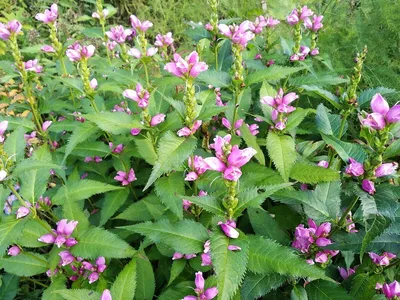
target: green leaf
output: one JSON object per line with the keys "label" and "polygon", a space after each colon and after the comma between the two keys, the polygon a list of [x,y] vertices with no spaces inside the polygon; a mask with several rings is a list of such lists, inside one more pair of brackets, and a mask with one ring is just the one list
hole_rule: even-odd
{"label": "green leaf", "polygon": [[171,269],[169,283],[168,281],[168,286],[181,274],[184,269],[186,265],[186,260],[184,259],[177,259],[179,260],[174,260],[172,263]]}
{"label": "green leaf", "polygon": [[155,192],[160,198],[163,204],[182,221],[183,217],[182,199],[177,195],[181,195],[185,193],[185,190],[183,178],[183,174],[180,172],[173,172],[169,176],[160,178],[155,182]]}
{"label": "green leaf", "polygon": [[61,82],[64,85],[70,88],[72,88],[79,92],[80,94],[84,94],[83,85],[83,83],[81,79],[79,78],[70,78],[58,77],[54,77],[53,76],[54,80]]}
{"label": "green leaf", "polygon": [[336,76],[331,75],[315,74],[307,74],[309,75],[304,75],[292,78],[289,79],[290,86],[291,85],[295,86],[310,85],[314,85],[323,87],[329,85],[337,85],[348,82],[348,79]]}
{"label": "green leaf", "polygon": [[149,179],[144,189],[145,190],[153,184],[162,174],[170,171],[182,164],[195,149],[197,144],[197,140],[195,137],[191,136],[187,138],[182,138],[178,137],[174,132],[168,131],[161,137],[159,142],[158,147],[157,153],[158,157],[151,174]]}
{"label": "green leaf", "polygon": [[134,258],[127,264],[119,274],[112,286],[110,291],[113,299],[118,300],[125,300],[134,299],[136,286],[137,269],[136,258]]}
{"label": "green leaf", "polygon": [[302,286],[298,285],[297,285],[293,287],[291,294],[291,300],[308,300],[307,292],[306,291]]}
{"label": "green leaf", "polygon": [[231,81],[231,77],[228,73],[221,71],[212,70],[208,70],[203,72],[196,78],[199,80],[207,84],[207,85],[211,85],[215,87],[227,87],[230,85]]}
{"label": "green leaf", "polygon": [[63,276],[57,276],[54,278],[52,278],[52,282],[48,288],[44,290],[42,296],[42,300],[62,300],[64,299],[61,295],[56,293],[56,291],[62,290],[66,289],[66,278]]}
{"label": "green leaf", "polygon": [[100,39],[104,37],[103,34],[102,28],[100,27],[86,27],[81,30],[81,33],[85,35],[86,37],[91,38],[100,38]]}
{"label": "green leaf", "polygon": [[124,188],[124,189],[117,190],[106,194],[105,199],[100,212],[100,226],[103,226],[125,202],[127,199],[129,194],[129,190],[128,188]]}
{"label": "green leaf", "polygon": [[23,228],[21,237],[19,239],[19,244],[23,247],[31,247],[33,248],[38,247],[42,247],[45,245],[41,242],[37,240],[42,236],[42,235],[47,234],[51,231],[51,227],[50,226],[46,221],[42,220],[34,219],[30,219],[24,228]]}
{"label": "green leaf", "polygon": [[69,155],[74,149],[78,144],[83,142],[97,134],[99,130],[98,129],[94,124],[89,122],[85,122],[76,127],[68,140],[68,143],[65,150],[65,154],[64,156],[63,163]]}
{"label": "green leaf", "polygon": [[51,293],[57,294],[64,298],[66,300],[83,300],[81,299],[90,300],[97,300],[101,297],[100,293],[92,290],[82,289],[65,289],[61,290],[56,290]]}
{"label": "green leaf", "polygon": [[284,245],[288,245],[290,241],[287,235],[280,227],[275,220],[271,217],[269,213],[264,210],[260,208],[249,208],[248,211],[250,221],[253,229],[256,234],[262,236],[272,239]]}
{"label": "green leaf", "polygon": [[50,178],[50,169],[45,169],[41,170],[38,169],[26,172],[19,175],[21,184],[21,188],[19,192],[22,197],[26,200],[32,202],[37,200],[46,191],[49,178]]}
{"label": "green leaf", "polygon": [[375,287],[377,282],[383,282],[384,280],[383,276],[380,274],[375,274],[371,275],[363,273],[356,275],[351,282],[352,284],[350,292],[350,297],[351,295],[352,299],[357,300],[372,299],[375,294],[376,294],[376,290]]}
{"label": "green leaf", "polygon": [[317,95],[313,97],[317,98],[321,97],[326,100],[333,106],[338,109],[339,109],[343,108],[339,101],[339,98],[334,94],[330,92],[315,85],[302,85],[301,88],[308,92],[310,92],[306,94]]}
{"label": "green leaf", "polygon": [[313,193],[313,196],[316,200],[325,204],[330,217],[334,220],[340,214],[341,198],[340,199],[341,187],[341,181],[333,181],[328,183],[322,183],[317,185]]}
{"label": "green leaf", "polygon": [[[292,185],[292,183],[284,183],[280,184],[272,185],[257,187],[259,188],[249,190],[245,190],[240,193],[238,197],[240,200],[237,206],[234,210],[234,216],[239,216],[246,208],[251,207],[259,207],[266,199],[268,197],[272,195],[276,192],[284,188],[288,187]],[[257,190],[262,188],[263,192],[259,194]]]}
{"label": "green leaf", "polygon": [[338,180],[340,179],[340,172],[327,168],[320,167],[315,165],[312,165],[301,162],[296,162],[290,172],[290,178],[294,179],[300,182],[305,183],[313,184],[321,182],[328,182]]}
{"label": "green leaf", "polygon": [[386,218],[382,216],[376,215],[371,224],[367,227],[368,223],[367,221],[366,228],[366,232],[363,240],[362,243],[360,251],[360,260],[362,263],[362,259],[368,245],[377,237],[381,235],[390,224],[390,220],[386,220]]}
{"label": "green leaf", "polygon": [[296,159],[296,153],[294,140],[290,136],[284,135],[280,136],[273,132],[269,132],[267,139],[267,147],[268,153],[274,164],[277,169],[285,181],[288,181],[289,175],[291,170],[295,163]]}
{"label": "green leaf", "polygon": [[124,112],[102,112],[89,114],[84,115],[85,118],[94,123],[101,129],[104,131],[109,132],[116,135],[121,134],[128,134],[132,128],[144,128],[138,120],[134,120],[132,115],[127,114]]}
{"label": "green leaf", "polygon": [[193,294],[193,290],[192,285],[193,285],[193,281],[183,281],[185,282],[181,282],[175,286],[167,289],[162,293],[158,299],[158,300],[162,300],[181,299],[188,295]]}
{"label": "green leaf", "polygon": [[[225,40],[218,44],[219,48],[218,55],[218,70],[229,71],[233,61],[231,47],[231,43],[229,40]],[[222,47],[221,45],[222,42]]]}
{"label": "green leaf", "polygon": [[76,230],[77,232],[81,232],[89,228],[90,224],[88,219],[89,215],[88,217],[82,210],[81,206],[76,202],[75,202],[71,199],[66,199],[63,204],[62,206],[63,214],[63,218],[67,219],[68,220],[73,220],[78,221],[77,229]]}
{"label": "green leaf", "polygon": [[322,133],[328,135],[334,135],[334,132],[329,118],[329,114],[326,107],[321,103],[322,104],[319,104],[317,108],[316,121],[317,129]]}
{"label": "green leaf", "polygon": [[19,276],[23,276],[27,277],[43,273],[47,271],[49,267],[45,257],[37,253],[29,252],[25,251],[16,256],[12,256],[0,258],[0,268],[3,268],[5,272]]}
{"label": "green leaf", "polygon": [[286,130],[294,130],[298,127],[308,114],[310,111],[310,109],[305,109],[298,107],[296,110],[289,115],[287,123]]}
{"label": "green leaf", "polygon": [[10,217],[5,217],[0,223],[0,255],[2,255],[10,244],[14,241],[15,241],[22,235],[22,231],[27,222],[27,218],[21,219],[16,219],[15,216],[8,216]]}
{"label": "green leaf", "polygon": [[116,235],[102,228],[96,227],[95,228],[91,228],[86,231],[78,237],[79,243],[72,248],[71,247],[71,252],[76,256],[80,256],[84,258],[89,258],[93,259],[103,255],[106,258],[125,258],[133,256],[136,252],[130,245]]}
{"label": "green leaf", "polygon": [[155,278],[152,265],[146,256],[142,252],[137,260],[137,280],[136,285],[135,300],[152,300],[154,296],[155,288]]}
{"label": "green leaf", "polygon": [[386,148],[384,153],[383,154],[383,159],[386,159],[394,157],[400,155],[400,139],[398,139],[393,142]]}
{"label": "green leaf", "polygon": [[33,159],[32,157],[27,159],[20,162],[13,171],[12,176],[17,176],[26,172],[31,171],[41,170],[41,173],[45,171],[41,169],[62,169],[63,167],[59,165],[54,164],[48,161],[44,161]]}
{"label": "green leaf", "polygon": [[345,163],[348,163],[350,157],[361,163],[366,159],[366,154],[361,145],[352,143],[344,142],[333,136],[329,135],[321,134],[324,140],[329,146],[333,147],[341,158]]}
{"label": "green leaf", "polygon": [[262,274],[271,273],[271,272],[289,276],[306,277],[319,278],[327,280],[332,280],[326,276],[323,270],[313,265],[307,264],[305,260],[294,254],[292,249],[281,245],[269,239],[257,236],[249,236],[250,245],[248,267],[249,270],[255,273]]}
{"label": "green leaf", "polygon": [[163,243],[169,246],[177,252],[188,254],[197,253],[203,251],[204,242],[208,239],[208,233],[206,228],[202,224],[189,220],[184,220],[173,224],[165,219],[155,223],[149,222],[133,225],[120,227],[119,228],[135,232],[146,236],[155,243]]}
{"label": "green leaf", "polygon": [[4,274],[6,275],[2,275],[1,279],[0,292],[0,299],[4,299],[5,300],[10,299],[14,299],[17,294],[18,291],[19,277],[15,275],[11,274]]}
{"label": "green leaf", "polygon": [[[211,243],[211,253],[213,265],[215,269],[217,279],[218,299],[231,299],[239,287],[246,271],[247,260],[248,260],[249,244],[248,239],[241,231],[238,239],[230,239],[219,229],[213,232],[210,239]],[[229,244],[241,247],[241,251],[232,251],[228,250]]]}
{"label": "green leaf", "polygon": [[181,200],[182,199],[188,200],[202,208],[207,211],[220,216],[225,216],[225,210],[221,207],[220,203],[221,201],[216,197],[211,195],[207,195],[205,196],[181,196]]}
{"label": "green leaf", "polygon": [[306,285],[306,289],[308,296],[308,300],[350,300],[352,299],[342,287],[338,284],[322,280],[313,281]]}
{"label": "green leaf", "polygon": [[290,67],[278,66],[274,65],[270,67],[263,70],[260,70],[250,74],[246,77],[246,85],[250,85],[256,83],[266,80],[278,80],[287,77],[287,76],[302,70],[305,68],[303,67]]}
{"label": "green leaf", "polygon": [[88,198],[94,195],[116,190],[123,189],[123,187],[116,186],[107,184],[102,182],[91,180],[86,179],[75,182],[63,186],[58,190],[56,195],[54,196],[52,200],[54,204],[63,204],[66,200],[77,201],[83,200]]}
{"label": "green leaf", "polygon": [[157,159],[157,154],[154,147],[152,143],[149,139],[145,138],[138,137],[134,139],[135,144],[139,154],[145,161],[151,165],[154,165]]}
{"label": "green leaf", "polygon": [[24,157],[26,144],[24,137],[26,130],[24,127],[19,127],[13,131],[6,139],[4,143],[4,150],[7,155],[11,161],[15,162],[19,162]]}
{"label": "green leaf", "polygon": [[255,158],[258,160],[261,165],[265,165],[265,158],[263,153],[259,145],[258,145],[256,136],[252,135],[247,124],[245,124],[240,127],[241,136],[249,147],[251,147],[257,151],[256,155],[255,153]]}
{"label": "green leaf", "polygon": [[94,141],[96,142],[84,142],[76,146],[72,152],[72,154],[81,157],[85,157],[89,156],[93,157],[94,156],[98,156],[103,157],[108,155],[112,152],[109,146],[102,142]]}
{"label": "green leaf", "polygon": [[364,191],[358,186],[354,185],[353,189],[355,194],[360,198],[361,203],[361,207],[363,214],[364,221],[368,219],[372,216],[376,216],[378,213],[376,202],[373,196],[370,195]]}
{"label": "green leaf", "polygon": [[250,300],[257,299],[267,294],[272,290],[276,289],[282,285],[287,279],[287,277],[281,275],[276,273],[258,274],[253,274],[251,273],[246,275],[243,284],[241,288],[241,299],[246,300]]}
{"label": "green leaf", "polygon": [[372,98],[375,94],[379,93],[383,96],[392,94],[398,92],[394,89],[383,87],[378,87],[376,88],[371,88],[363,91],[358,95],[357,100],[359,107],[364,107],[368,105],[372,99]]}

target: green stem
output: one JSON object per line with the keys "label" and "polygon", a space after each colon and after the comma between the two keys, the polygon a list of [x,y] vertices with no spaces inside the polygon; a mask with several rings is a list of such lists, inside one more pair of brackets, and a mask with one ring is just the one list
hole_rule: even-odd
{"label": "green stem", "polygon": [[29,208],[25,202],[19,194],[15,189],[11,182],[7,182],[7,186],[9,187],[12,192],[16,197],[19,201],[22,207],[23,206]]}
{"label": "green stem", "polygon": [[43,287],[48,288],[48,285],[46,285],[38,281],[28,277],[25,277],[24,280],[27,280],[33,282],[35,284],[37,284]]}
{"label": "green stem", "polygon": [[235,134],[235,124],[237,120],[238,115],[239,101],[240,89],[238,88],[236,88],[235,93],[235,105],[234,109],[233,120],[231,126],[232,135],[233,134]]}
{"label": "green stem", "polygon": [[146,78],[147,87],[149,88],[150,86],[148,71],[147,66],[145,62],[143,62],[144,69]]}
{"label": "green stem", "polygon": [[215,67],[218,72],[219,67],[218,66],[218,52],[217,45],[215,45],[215,52],[214,50],[215,58],[215,63],[216,67]]}
{"label": "green stem", "polygon": [[338,223],[338,226],[330,233],[330,237],[331,236],[341,228],[345,223],[347,215],[349,214],[356,204],[358,202],[359,198],[357,195],[352,202],[343,214]]}

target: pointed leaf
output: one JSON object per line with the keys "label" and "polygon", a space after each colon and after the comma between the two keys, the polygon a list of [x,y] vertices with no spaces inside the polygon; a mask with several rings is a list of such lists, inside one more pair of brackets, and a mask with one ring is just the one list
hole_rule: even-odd
{"label": "pointed leaf", "polygon": [[100,212],[100,224],[98,225],[102,226],[106,223],[125,202],[127,199],[129,194],[129,190],[128,188],[124,188],[119,190],[113,191],[106,194],[104,202]]}
{"label": "pointed leaf", "polygon": [[306,164],[308,163],[296,162],[290,172],[290,178],[294,179],[300,182],[305,183],[313,184],[321,182],[325,182],[334,181],[340,179],[340,172],[327,168],[325,168],[314,165]]}
{"label": "pointed leaf", "polygon": [[297,72],[304,69],[304,67],[288,67],[273,65],[273,66],[252,73],[246,77],[246,85],[250,85],[256,83],[266,80],[278,80],[284,78],[289,75]]}
{"label": "pointed leaf", "polygon": [[163,204],[168,207],[170,211],[180,219],[183,219],[182,199],[177,195],[181,195],[185,193],[184,181],[182,172],[174,172],[168,176],[157,179],[155,183],[155,189],[156,193],[160,198]]}
{"label": "pointed leaf", "polygon": [[112,295],[113,300],[125,300],[134,299],[136,286],[137,273],[136,257],[130,261],[130,263],[125,266],[116,279],[113,284],[110,291]]}
{"label": "pointed leaf", "polygon": [[49,267],[45,257],[39,254],[25,251],[16,256],[12,256],[0,258],[0,268],[3,268],[5,272],[19,276],[23,276],[27,277],[43,273],[47,271]]}
{"label": "pointed leaf", "polygon": [[137,260],[137,279],[135,296],[135,300],[152,300],[154,296],[155,288],[155,278],[152,266],[149,260],[144,254],[140,254]]}
{"label": "pointed leaf", "polygon": [[371,224],[369,225],[367,221],[366,228],[366,232],[363,240],[362,243],[360,251],[360,259],[362,262],[362,258],[366,250],[368,245],[376,238],[382,234],[389,226],[391,222],[384,217],[379,215],[376,215]]}
{"label": "pointed leaf", "polygon": [[341,158],[345,163],[348,163],[349,159],[349,158],[353,158],[359,162],[364,162],[365,158],[366,158],[366,154],[361,145],[347,142],[344,142],[333,136],[329,135],[322,134],[322,136],[324,140],[329,146],[333,147]]}
{"label": "pointed leaf", "polygon": [[81,299],[90,300],[96,300],[100,299],[100,293],[95,291],[84,289],[65,289],[61,290],[56,290],[51,293],[57,294],[64,298],[66,300],[83,300]]}
{"label": "pointed leaf", "polygon": [[321,280],[317,280],[309,283],[306,287],[307,294],[309,300],[349,300],[354,299],[348,295],[345,289],[344,289],[338,284],[327,281]]}
{"label": "pointed leaf", "polygon": [[128,114],[124,112],[101,112],[99,113],[87,114],[83,116],[90,121],[94,123],[101,129],[104,131],[109,132],[116,135],[121,134],[128,134],[132,128],[143,128],[142,124],[138,120],[134,120],[133,116]]}
{"label": "pointed leaf", "polygon": [[6,275],[2,275],[1,279],[0,292],[0,299],[5,299],[3,300],[10,299],[15,299],[15,295],[16,296],[18,291],[19,277],[15,275],[11,274],[4,274]]}
{"label": "pointed leaf", "polygon": [[287,279],[287,277],[281,275],[276,273],[258,274],[253,274],[251,273],[246,275],[243,284],[241,288],[241,299],[246,300],[250,300],[257,299],[269,293],[271,290],[276,289],[282,285]]}
{"label": "pointed leaf", "polygon": [[240,127],[241,136],[249,147],[251,147],[257,151],[255,155],[255,157],[261,165],[265,165],[265,158],[263,153],[259,145],[258,145],[256,136],[252,135],[250,131],[248,126],[245,124]]}
{"label": "pointed leaf", "polygon": [[10,159],[11,161],[16,162],[20,161],[24,156],[26,144],[24,137],[26,130],[25,128],[21,126],[14,130],[6,139],[4,143],[4,150],[7,155]]}

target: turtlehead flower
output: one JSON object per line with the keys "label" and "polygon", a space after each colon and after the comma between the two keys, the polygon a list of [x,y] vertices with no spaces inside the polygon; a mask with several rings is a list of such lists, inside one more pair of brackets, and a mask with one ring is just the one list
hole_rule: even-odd
{"label": "turtlehead flower", "polygon": [[231,123],[225,118],[222,118],[222,122],[223,126],[230,130],[232,129],[236,130],[236,132],[239,136],[241,134],[239,129],[242,125],[244,121],[243,119],[240,119],[236,121],[233,129]]}
{"label": "turtlehead flower", "polygon": [[179,252],[175,252],[173,255],[172,260],[178,260],[184,258],[187,260],[189,260],[196,257],[196,254],[186,254],[186,255]]}
{"label": "turtlehead flower", "polygon": [[58,8],[57,4],[53,3],[50,8],[50,10],[48,9],[45,10],[44,13],[40,13],[35,16],[36,19],[46,24],[50,23],[54,23],[57,19],[58,15]]}
{"label": "turtlehead flower", "polygon": [[98,82],[96,78],[93,78],[90,82],[90,87],[94,90],[97,88],[98,84]]}
{"label": "turtlehead flower", "polygon": [[30,60],[26,62],[24,62],[24,66],[25,70],[30,71],[36,72],[37,73],[41,73],[43,69],[43,67],[42,66],[38,64],[38,60],[36,59],[32,60]]}
{"label": "turtlehead flower", "polygon": [[194,134],[200,127],[202,123],[202,121],[200,120],[198,120],[193,123],[192,129],[191,129],[188,127],[184,127],[180,129],[177,133],[178,136],[182,137],[186,137]]}
{"label": "turtlehead flower", "polygon": [[82,60],[83,59],[87,59],[93,56],[95,51],[95,47],[93,45],[85,46],[80,45],[77,41],[72,45],[70,45],[66,51],[67,56],[71,62],[77,62]]}
{"label": "turtlehead flower", "polygon": [[273,18],[273,17],[269,17],[266,19],[266,23],[267,27],[273,28],[277,25],[280,24],[280,21],[276,19]]}
{"label": "turtlehead flower", "polygon": [[364,169],[363,165],[352,158],[349,158],[349,165],[346,167],[345,172],[346,174],[357,177],[363,175],[364,173]]}
{"label": "turtlehead flower", "polygon": [[375,171],[375,176],[377,177],[381,177],[391,175],[395,173],[398,167],[398,163],[394,162],[390,163],[381,164]]}
{"label": "turtlehead flower", "polygon": [[318,162],[317,166],[323,167],[324,168],[328,168],[329,166],[329,162],[322,160]]}
{"label": "turtlehead flower", "polygon": [[387,299],[394,299],[394,297],[400,297],[400,283],[395,280],[391,283],[390,284],[384,283],[382,287],[382,285],[378,286],[377,284],[378,289],[382,289],[383,292]]}
{"label": "turtlehead flower", "polygon": [[5,135],[4,137],[6,131],[8,127],[8,121],[4,120],[6,121],[1,121],[0,124],[0,143],[3,143],[5,139]]}
{"label": "turtlehead flower", "polygon": [[313,15],[313,20],[309,19],[311,18],[306,18],[304,21],[304,26],[312,31],[316,32],[323,27],[322,21],[323,17],[322,15],[320,16]]}
{"label": "turtlehead flower", "polygon": [[293,26],[295,25],[300,21],[298,11],[297,9],[293,9],[292,11],[286,18],[287,23],[291,26]]}
{"label": "turtlehead flower", "polygon": [[138,106],[142,108],[146,108],[147,107],[149,103],[150,93],[145,89],[143,87],[140,83],[138,83],[135,90],[128,89],[123,92],[123,96],[130,99],[134,101],[138,104]]}
{"label": "turtlehead flower", "polygon": [[221,24],[217,26],[221,34],[228,38],[232,41],[232,43],[240,46],[242,50],[247,47],[248,42],[254,38],[255,36],[253,32],[251,32],[252,24],[250,21],[245,21],[238,25],[231,25],[229,26],[225,24]]}
{"label": "turtlehead flower", "polygon": [[372,195],[376,192],[374,184],[374,182],[370,180],[366,179],[365,178],[362,182],[362,189]]}
{"label": "turtlehead flower", "polygon": [[125,28],[121,25],[118,25],[118,26],[111,28],[110,31],[107,31],[106,34],[110,40],[114,41],[117,43],[121,44],[125,42],[128,37],[132,35],[133,32],[132,29],[123,29]]}
{"label": "turtlehead flower", "polygon": [[311,56],[315,56],[319,54],[319,48],[315,48],[311,50],[310,53]]}
{"label": "turtlehead flower", "polygon": [[189,167],[192,171],[188,173],[185,179],[187,181],[193,181],[197,179],[197,178],[208,170],[209,170],[209,166],[204,159],[200,156],[195,155],[193,158],[189,155],[188,161],[188,165]]}
{"label": "turtlehead flower", "polygon": [[382,130],[387,125],[392,123],[396,123],[400,121],[400,104],[394,105],[391,109],[387,102],[382,96],[382,95],[378,93],[373,96],[371,103],[371,108],[373,112],[367,115],[365,119],[361,117],[361,122],[363,126],[378,130]]}
{"label": "turtlehead flower", "polygon": [[268,105],[274,108],[277,112],[282,113],[288,113],[293,112],[296,108],[292,106],[289,105],[290,103],[299,98],[299,97],[296,93],[292,92],[285,95],[282,88],[280,88],[275,98],[270,96],[265,96],[261,98],[261,103],[264,104]]}
{"label": "turtlehead flower", "polygon": [[142,55],[141,51],[139,49],[135,48],[131,48],[127,53],[127,54],[136,58],[139,59],[144,56],[147,57],[151,57],[155,55],[158,51],[158,49],[154,47],[151,47],[147,49],[145,55]]}
{"label": "turtlehead flower", "polygon": [[346,224],[349,224],[346,227],[346,231],[350,233],[355,233],[359,231],[355,229],[355,225],[353,219],[352,220],[352,215],[351,210],[346,217]]}
{"label": "turtlehead flower", "polygon": [[224,223],[222,222],[218,222],[218,224],[221,228],[225,235],[230,238],[235,239],[239,237],[239,232],[234,228],[236,228],[236,224],[235,221],[232,220],[228,220],[228,221]]}
{"label": "turtlehead flower", "polygon": [[161,123],[165,121],[165,114],[158,114],[154,116],[153,116],[150,122],[150,126],[153,127],[154,127]]}
{"label": "turtlehead flower", "polygon": [[349,268],[345,269],[347,268],[338,267],[339,272],[341,277],[342,277],[344,281],[345,280],[350,276],[353,274],[355,274],[355,269]]}
{"label": "turtlehead flower", "polygon": [[21,250],[17,245],[13,245],[15,246],[11,246],[8,250],[7,254],[11,256],[16,256],[20,254]]}
{"label": "turtlehead flower", "polygon": [[204,290],[205,285],[205,281],[203,277],[202,272],[198,272],[196,273],[195,274],[195,286],[196,288],[194,290],[197,296],[186,296],[182,299],[185,300],[198,300],[196,299],[209,300],[213,299],[218,295],[218,291],[216,287],[212,287],[207,289],[208,290]]}
{"label": "turtlehead flower", "polygon": [[170,73],[178,77],[185,78],[189,77],[194,78],[198,76],[202,72],[208,69],[208,65],[204,62],[200,62],[198,54],[196,51],[191,52],[184,60],[179,54],[175,53],[173,57],[173,61],[166,64],[164,69]]}
{"label": "turtlehead flower", "polygon": [[146,32],[147,30],[153,26],[153,23],[147,20],[142,22],[142,21],[139,20],[135,15],[131,15],[130,18],[131,24],[133,28],[137,30],[142,32]]}
{"label": "turtlehead flower", "polygon": [[40,50],[46,53],[55,53],[56,51],[52,46],[48,45],[45,45],[41,47]]}
{"label": "turtlehead flower", "polygon": [[131,131],[131,135],[135,136],[139,134],[141,131],[141,129],[139,128],[132,128]]}
{"label": "turtlehead flower", "polygon": [[26,206],[20,206],[17,211],[16,214],[16,218],[18,219],[22,218],[26,216],[30,213],[30,211],[29,207],[31,207],[31,204],[29,202],[25,202],[26,204]]}
{"label": "turtlehead flower", "polygon": [[156,36],[156,40],[154,44],[155,46],[160,47],[165,47],[169,46],[173,44],[174,40],[172,37],[172,33],[170,32],[166,33],[168,34],[163,35],[159,34]]}
{"label": "turtlehead flower", "polygon": [[386,266],[390,264],[390,260],[396,258],[396,255],[392,253],[388,252],[385,252],[380,256],[377,254],[373,252],[369,252],[369,255],[373,262],[375,264],[379,266]]}
{"label": "turtlehead flower", "polygon": [[75,261],[75,257],[72,255],[70,251],[66,250],[65,251],[61,251],[58,255],[60,256],[61,260],[61,266],[65,266],[70,264]]}
{"label": "turtlehead flower", "polygon": [[241,247],[234,245],[228,245],[228,250],[233,251],[241,251]]}
{"label": "turtlehead flower", "polygon": [[7,24],[1,23],[0,24],[0,38],[3,40],[7,41],[10,37],[13,34],[17,35],[21,30],[22,28],[22,24],[17,20],[11,20],[13,21],[9,21]]}
{"label": "turtlehead flower", "polygon": [[314,14],[313,11],[306,6],[304,6],[301,8],[300,15],[300,20],[306,20],[306,19]]}
{"label": "turtlehead flower", "polygon": [[53,121],[45,121],[42,125],[42,129],[44,132],[48,130],[47,129],[51,126],[52,122]]}
{"label": "turtlehead flower", "polygon": [[106,289],[107,290],[104,290],[100,298],[100,300],[112,300],[112,296],[111,295],[110,290]]}
{"label": "turtlehead flower", "polygon": [[249,27],[250,31],[251,31],[255,34],[259,34],[262,32],[263,28],[267,26],[267,20],[264,16],[260,16],[256,18],[254,22],[251,22]]}
{"label": "turtlehead flower", "polygon": [[106,18],[108,18],[106,17],[110,14],[109,13],[108,9],[103,9],[102,12],[102,16],[99,16],[101,15],[97,12],[94,12],[92,13],[92,17],[97,19],[101,19],[101,17]]}
{"label": "turtlehead flower", "polygon": [[109,147],[112,151],[114,154],[118,154],[122,153],[124,149],[124,145],[122,144],[118,144],[114,149],[114,144],[111,142],[109,142]]}
{"label": "turtlehead flower", "polygon": [[82,262],[82,265],[83,269],[91,273],[88,275],[89,284],[91,284],[96,281],[97,281],[100,275],[107,267],[104,257],[98,257],[96,260],[94,265],[89,262],[85,261]]}
{"label": "turtlehead flower", "polygon": [[114,177],[115,180],[120,181],[123,186],[125,186],[136,180],[137,180],[134,170],[131,168],[128,173],[123,171],[119,171],[117,172],[117,176]]}
{"label": "turtlehead flower", "polygon": [[78,223],[78,221],[73,221],[72,219],[69,223],[67,219],[62,219],[57,223],[57,227],[56,230],[52,229],[52,233],[46,234],[42,236],[37,240],[39,241],[48,244],[56,244],[59,249],[64,243],[66,247],[71,247],[78,243],[77,242],[74,238],[70,237],[73,232],[75,229]]}

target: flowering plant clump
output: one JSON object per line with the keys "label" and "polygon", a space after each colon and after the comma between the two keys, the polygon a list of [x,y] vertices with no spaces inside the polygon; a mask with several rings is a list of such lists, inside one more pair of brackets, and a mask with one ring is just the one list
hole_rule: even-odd
{"label": "flowering plant clump", "polygon": [[[66,6],[60,2],[31,17],[29,24],[12,19],[0,22],[0,38],[9,51],[1,58],[2,98],[0,121],[0,281],[0,294],[7,299],[98,299],[102,300],[157,299],[309,299],[400,299],[400,222],[400,192],[398,166],[400,155],[400,108],[398,94],[386,87],[360,88],[367,48],[356,54],[353,72],[335,71],[335,63],[317,46],[318,36],[324,34],[323,16],[307,6],[294,8],[285,18],[277,18],[268,11],[249,20],[237,18],[220,20],[219,1],[209,0],[210,20],[187,29],[189,43],[184,43],[171,32],[156,32],[153,22],[131,15],[128,19],[112,17],[116,10],[98,0],[89,13],[80,19],[85,28],[71,36],[63,34]],[[23,48],[28,28],[38,27],[41,35],[38,46]]]}

